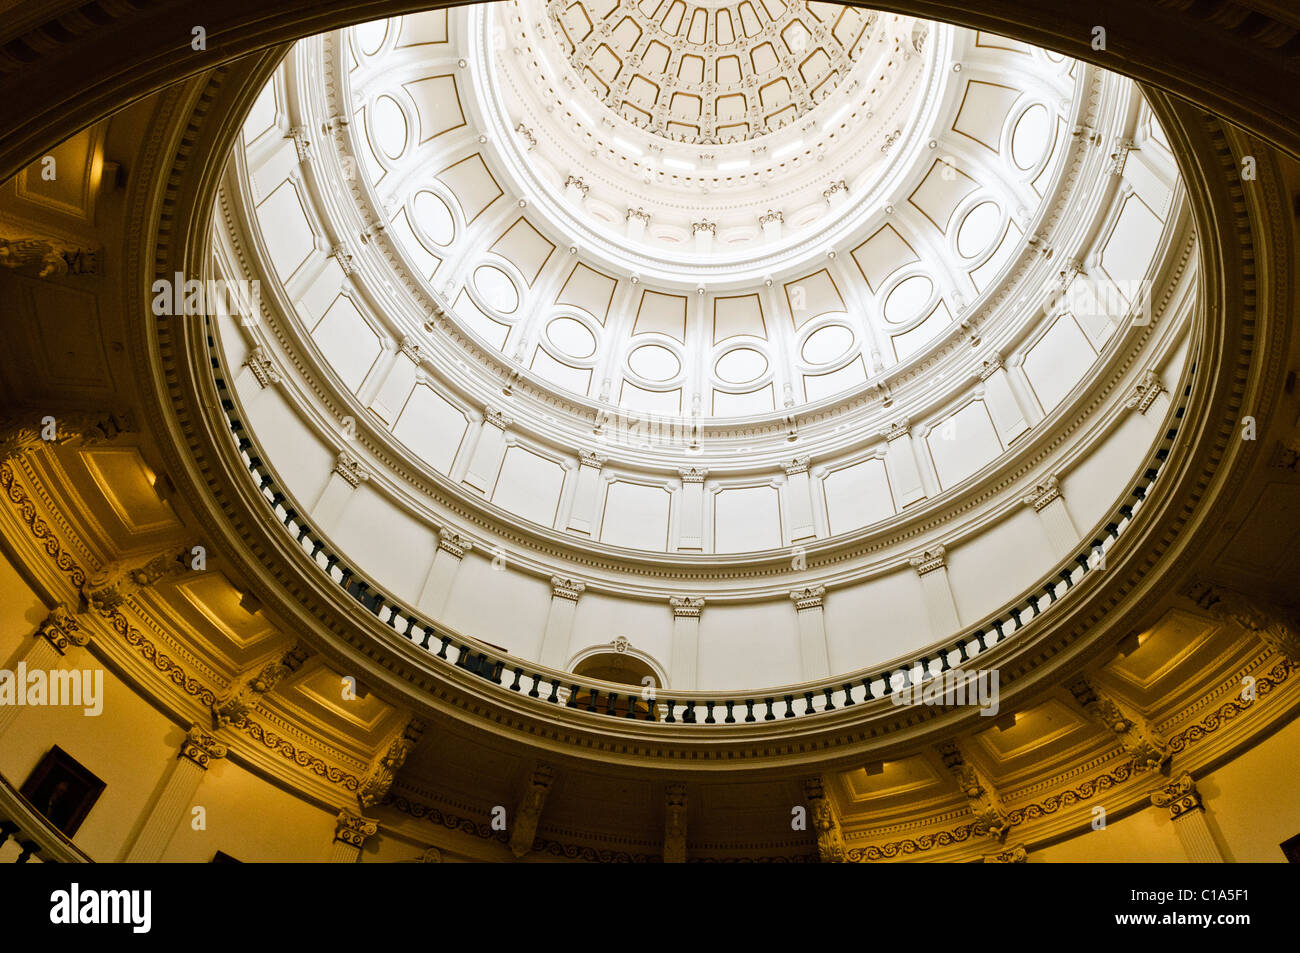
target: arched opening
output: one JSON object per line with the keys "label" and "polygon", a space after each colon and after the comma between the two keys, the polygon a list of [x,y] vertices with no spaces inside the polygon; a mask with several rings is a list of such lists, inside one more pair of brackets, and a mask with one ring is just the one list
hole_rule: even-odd
{"label": "arched opening", "polygon": [[[612,705],[612,714],[645,719],[649,717],[654,695],[645,689],[657,691],[660,686],[660,678],[651,665],[639,657],[625,652],[605,651],[584,657],[572,668],[575,676],[627,685],[629,692],[612,699],[606,695],[594,698],[589,690],[580,689],[571,696],[570,703],[572,707],[607,712]],[[629,716],[629,703],[634,701],[634,706]]]}

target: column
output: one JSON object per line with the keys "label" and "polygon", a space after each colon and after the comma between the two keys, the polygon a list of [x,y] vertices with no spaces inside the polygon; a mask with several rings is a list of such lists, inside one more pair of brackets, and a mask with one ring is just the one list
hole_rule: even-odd
{"label": "column", "polygon": [[375,821],[341,810],[337,816],[334,836],[329,863],[357,863],[366,840],[377,833],[378,827]]}
{"label": "column", "polygon": [[785,489],[786,516],[790,532],[790,544],[816,537],[813,516],[810,480],[808,470],[811,459],[806,456],[781,464],[788,478]]}
{"label": "column", "polygon": [[577,485],[571,502],[569,517],[566,523],[566,530],[592,536],[598,521],[601,490],[600,470],[608,458],[588,450],[579,450],[579,467],[577,473]]}
{"label": "column", "polygon": [[686,863],[687,808],[685,784],[678,782],[666,784],[665,795],[665,827],[662,859],[664,863]]}
{"label": "column", "polygon": [[417,600],[417,609],[435,619],[442,616],[453,588],[454,581],[464,555],[473,548],[472,542],[449,528],[439,529],[438,541],[433,560]]}
{"label": "column", "polygon": [[574,618],[578,599],[585,589],[585,584],[571,579],[551,576],[552,596],[539,655],[541,665],[555,669],[564,670],[568,659]]}
{"label": "column", "polygon": [[818,586],[794,590],[790,594],[796,609],[799,638],[801,665],[801,680],[811,680],[829,677],[829,657],[823,610],[824,587]]}
{"label": "column", "polygon": [[1126,399],[1126,407],[1137,410],[1141,414],[1145,415],[1154,408],[1157,421],[1163,419],[1169,410],[1170,400],[1166,389],[1158,373],[1153,369],[1147,369]]}
{"label": "column", "polygon": [[499,410],[487,408],[480,433],[463,482],[484,494],[490,494],[500,468],[506,450],[505,431],[514,421]]}
{"label": "column", "polygon": [[1013,395],[1030,428],[1045,417],[1029,383],[1023,367],[1023,355],[1014,354],[1005,361],[1006,380]]}
{"label": "column", "polygon": [[421,356],[418,344],[408,337],[403,339],[385,369],[377,375],[367,406],[390,428],[395,422],[407,396],[416,381]]}
{"label": "column", "polygon": [[1031,492],[1022,498],[1025,505],[1033,507],[1047,535],[1053,554],[1059,559],[1066,559],[1077,547],[1081,538],[1070,517],[1056,476],[1052,476],[1045,481],[1035,486]]}
{"label": "column", "polygon": [[1173,825],[1188,861],[1194,863],[1224,863],[1224,857],[1209,828],[1202,800],[1190,774],[1185,771],[1180,777],[1150,795],[1151,803],[1157,807],[1168,808]]}
{"label": "column", "polygon": [[311,518],[320,530],[327,532],[336,525],[353,491],[363,482],[368,481],[370,474],[347,449],[341,449],[338,454],[335,465],[326,484],[311,511]]}
{"label": "column", "polygon": [[679,551],[702,551],[704,534],[704,481],[708,473],[706,468],[692,467],[678,470],[682,480],[679,522]]}
{"label": "column", "polygon": [[[76,617],[60,602],[50,612],[37,628],[32,639],[21,654],[10,663],[14,669],[14,685],[16,697],[23,697],[27,671],[38,671],[51,672],[60,667],[60,659],[73,648],[86,646],[90,640],[90,632],[80,626]],[[13,703],[0,705],[0,736],[1,738],[24,707]]]}
{"label": "column", "polygon": [[529,778],[525,790],[515,814],[514,822],[511,826],[509,846],[515,857],[521,858],[531,851],[547,797],[555,776],[555,768],[543,763],[537,763]]}
{"label": "column", "polygon": [[994,353],[983,365],[979,378],[983,385],[983,397],[1000,438],[1007,446],[1018,437],[1029,430],[1029,425],[1024,411],[1013,392],[1001,356]]}
{"label": "column", "polygon": [[704,603],[704,598],[685,596],[675,596],[668,599],[674,618],[669,679],[669,687],[673,689],[689,690],[697,688],[700,617]]}
{"label": "column", "polygon": [[910,558],[909,563],[917,572],[921,580],[924,599],[934,638],[941,639],[953,634],[960,628],[960,622],[946,571],[946,551],[944,546],[939,545]]}
{"label": "column", "polygon": [[189,729],[173,768],[164,788],[154,803],[147,819],[124,859],[128,863],[149,863],[159,861],[167,845],[193,803],[194,796],[212,760],[224,758],[229,750],[212,734],[194,723]]}
{"label": "column", "polygon": [[907,418],[903,418],[879,433],[887,439],[888,447],[885,458],[886,468],[900,509],[927,497],[923,486],[914,448],[911,441]]}

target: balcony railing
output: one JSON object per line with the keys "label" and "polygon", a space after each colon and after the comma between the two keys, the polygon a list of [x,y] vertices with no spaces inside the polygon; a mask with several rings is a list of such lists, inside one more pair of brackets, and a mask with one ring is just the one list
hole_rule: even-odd
{"label": "balcony railing", "polygon": [[236,409],[209,320],[207,342],[221,406],[241,457],[266,503],[300,548],[339,588],[400,636],[430,652],[433,657],[542,704],[589,712],[597,715],[674,725],[770,722],[834,711],[918,688],[952,670],[960,669],[1018,632],[1061,601],[1087,576],[1105,569],[1105,557],[1141,509],[1178,436],[1192,388],[1188,382],[1168,426],[1130,490],[1093,538],[1081,543],[1076,553],[1004,610],[933,650],[838,678],[752,693],[724,693],[638,689],[583,679],[522,660],[439,626],[390,596],[351,567],[314,529],[281,488]]}
{"label": "balcony railing", "polygon": [[4,778],[0,776],[0,862],[19,863],[39,862],[50,863],[91,862],[89,858],[64,835],[50,824],[27,799]]}

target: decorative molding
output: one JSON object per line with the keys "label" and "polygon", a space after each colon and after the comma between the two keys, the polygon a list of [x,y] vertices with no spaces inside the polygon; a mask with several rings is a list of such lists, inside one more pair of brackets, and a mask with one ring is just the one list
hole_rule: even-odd
{"label": "decorative molding", "polygon": [[1055,500],[1062,498],[1059,482],[1057,476],[1051,476],[1046,480],[1036,485],[1031,492],[1022,497],[1022,502],[1027,506],[1032,506],[1036,511],[1040,511]]}
{"label": "decorative molding", "polygon": [[279,384],[282,380],[281,374],[277,369],[268,352],[262,345],[256,345],[248,354],[243,364],[251,370],[260,387],[264,388],[272,384]]}
{"label": "decorative molding", "polygon": [[367,839],[375,835],[378,830],[377,822],[351,813],[345,810],[340,810],[337,816],[333,840],[355,848],[359,851],[363,849]]}
{"label": "decorative molding", "polygon": [[639,221],[644,225],[648,225],[651,219],[651,215],[642,208],[639,207],[634,209],[630,208],[626,211],[625,220],[628,221],[635,219]]}
{"label": "decorative molding", "polygon": [[269,693],[285,678],[299,671],[309,654],[307,647],[299,642],[277,659],[265,665],[252,676],[215,701],[211,707],[214,729],[227,726],[243,724],[256,704],[258,697]]}
{"label": "decorative molding", "polygon": [[983,863],[1027,863],[1028,852],[1025,844],[1019,843],[991,854],[984,855]]}
{"label": "decorative molding", "polygon": [[515,423],[514,419],[498,409],[488,408],[485,412],[484,422],[493,426],[500,430],[505,430]]}
{"label": "decorative molding", "polygon": [[910,432],[908,418],[904,417],[891,423],[889,427],[878,431],[880,435],[886,438],[887,442],[891,443],[899,438],[909,436]]}
{"label": "decorative molding", "polygon": [[984,360],[978,375],[979,380],[985,381],[999,370],[1004,369],[1004,363],[1001,355],[996,353]]}
{"label": "decorative molding", "polygon": [[52,238],[37,236],[0,237],[0,267],[17,271],[31,272],[40,278],[62,277],[98,274],[100,249],[92,247],[84,247]]}
{"label": "decorative molding", "polygon": [[307,161],[310,156],[311,142],[308,136],[308,130],[302,126],[294,126],[285,134],[284,138],[293,140],[297,157],[299,162]]}
{"label": "decorative molding", "polygon": [[472,541],[453,530],[445,527],[438,531],[438,549],[446,552],[458,559],[462,559],[466,553],[473,549]]}
{"label": "decorative molding", "polygon": [[784,224],[783,213],[781,210],[769,210],[758,217],[760,227],[765,226],[771,223]]}
{"label": "decorative molding", "polygon": [[427,727],[425,722],[413,717],[403,728],[399,735],[392,740],[374,765],[357,793],[358,804],[364,809],[378,805],[385,800],[400,768],[404,765],[410,753],[420,741]]}
{"label": "decorative molding", "polygon": [[698,467],[689,467],[687,468],[679,468],[678,472],[684,484],[702,484],[707,477],[709,472],[708,468]]}
{"label": "decorative molding", "polygon": [[580,465],[600,469],[608,461],[608,457],[591,450],[584,449],[580,449],[578,453]]}
{"label": "decorative molding", "polygon": [[1166,388],[1157,372],[1153,369],[1148,369],[1144,373],[1140,381],[1136,384],[1125,402],[1125,406],[1130,409],[1135,408],[1144,415],[1160,394],[1166,392]]}
{"label": "decorative molding", "polygon": [[973,831],[1002,843],[1013,824],[1003,808],[998,794],[991,782],[980,770],[966,760],[955,740],[939,744],[937,748],[945,767],[951,774],[974,816]]}
{"label": "decorative molding", "polygon": [[706,220],[696,221],[691,223],[692,235],[698,235],[702,233],[706,233],[712,236],[716,234],[716,223]]}
{"label": "decorative molding", "polygon": [[552,575],[551,582],[552,597],[571,601],[576,603],[586,588],[586,584],[580,581]]}
{"label": "decorative molding", "polygon": [[946,548],[942,545],[938,545],[924,551],[920,554],[909,558],[909,565],[916,570],[918,574],[923,576],[946,566]]}
{"label": "decorative molding", "polygon": [[555,769],[550,765],[538,762],[530,776],[516,812],[509,839],[510,850],[517,858],[521,858],[533,849],[537,828],[548,796],[555,777]]}
{"label": "decorative molding", "polygon": [[179,753],[179,758],[188,759],[206,771],[211,760],[224,758],[228,752],[227,746],[219,741],[214,735],[197,724],[192,724],[188,731]]}
{"label": "decorative molding", "polygon": [[823,863],[839,863],[848,860],[842,831],[838,818],[819,775],[803,780],[803,791],[809,807],[809,818],[816,836],[819,860]]}
{"label": "decorative molding", "polygon": [[1249,597],[1238,591],[1224,586],[1195,581],[1183,591],[1198,607],[1220,621],[1230,621],[1257,635],[1262,641],[1293,662],[1300,662],[1300,623],[1292,612]]}
{"label": "decorative molding", "polygon": [[665,820],[663,858],[663,863],[682,863],[686,862],[687,834],[687,796],[685,783],[671,782],[665,786]]}
{"label": "decorative molding", "polygon": [[794,475],[807,472],[811,461],[811,456],[804,456],[802,457],[797,457],[789,461],[785,461],[780,464],[787,475]]}
{"label": "decorative molding", "polygon": [[675,618],[699,618],[705,603],[704,598],[688,596],[674,596],[669,598],[669,603]]}
{"label": "decorative molding", "polygon": [[60,655],[66,655],[70,648],[87,646],[91,637],[90,632],[79,625],[75,617],[62,602],[52,608],[50,612],[37,628],[36,636],[45,638]]}
{"label": "decorative molding", "polygon": [[362,482],[369,480],[370,474],[352,454],[346,449],[341,449],[338,453],[335,465],[332,472],[343,478],[351,487],[355,488]]}
{"label": "decorative molding", "polygon": [[407,357],[418,366],[422,363],[422,356],[420,343],[408,336],[402,338],[399,344],[399,352]]}
{"label": "decorative molding", "polygon": [[1169,745],[1147,720],[1137,713],[1126,710],[1126,706],[1111,696],[1098,690],[1094,682],[1085,676],[1080,676],[1067,683],[1067,687],[1077,702],[1094,721],[1114,734],[1127,755],[1133,759],[1135,771],[1156,770],[1167,771],[1172,757]]}
{"label": "decorative molding", "polygon": [[1185,772],[1163,787],[1151,793],[1150,802],[1154,807],[1168,808],[1171,820],[1176,820],[1192,812],[1204,810],[1202,800],[1191,774]]}
{"label": "decorative molding", "polygon": [[819,608],[823,607],[823,600],[826,590],[825,586],[815,586],[792,590],[789,595],[795,604],[796,611],[803,611],[808,609]]}

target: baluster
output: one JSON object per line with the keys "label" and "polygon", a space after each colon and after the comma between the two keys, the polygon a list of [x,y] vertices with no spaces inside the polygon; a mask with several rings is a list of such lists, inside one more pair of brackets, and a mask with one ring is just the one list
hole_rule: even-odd
{"label": "baluster", "polygon": [[451,640],[449,635],[443,635],[440,640],[441,642],[440,648],[436,656],[445,660],[448,658],[447,653],[447,649]]}
{"label": "baluster", "polygon": [[910,668],[903,668],[901,670],[903,677],[903,683],[899,690],[900,692],[904,692],[911,688],[912,684],[911,677],[911,672]]}
{"label": "baluster", "polygon": [[686,703],[686,708],[683,714],[683,723],[692,724],[696,723],[696,717],[695,708],[696,704],[695,700],[688,700]]}
{"label": "baluster", "polygon": [[520,681],[524,670],[520,667],[514,667],[514,678],[512,684],[510,685],[510,689],[517,692],[520,691]]}
{"label": "baluster", "polygon": [[577,695],[579,686],[572,683],[570,695],[566,703],[566,707],[573,708],[577,708]]}
{"label": "baluster", "polygon": [[1000,643],[1006,636],[1002,627],[1003,624],[1001,619],[993,621],[993,626],[997,637],[993,640],[995,644]]}
{"label": "baluster", "polygon": [[617,700],[619,696],[618,693],[610,691],[609,696],[609,700],[604,714],[612,716],[616,714],[616,708]]}
{"label": "baluster", "polygon": [[541,679],[539,674],[535,673],[530,673],[529,677],[532,679],[532,685],[528,693],[527,693],[529,697],[536,698],[540,698],[539,686]]}
{"label": "baluster", "polygon": [[983,652],[987,650],[987,646],[984,639],[985,633],[983,629],[978,629],[975,634],[979,648],[979,652]]}
{"label": "baluster", "polygon": [[750,698],[745,700],[747,712],[744,721],[747,723],[751,723],[756,721],[754,714],[754,699]]}
{"label": "baluster", "polygon": [[764,717],[765,721],[775,720],[775,716],[773,711],[774,699],[773,697],[766,697],[764,700],[766,708],[766,713]]}
{"label": "baluster", "polygon": [[733,713],[734,700],[726,700],[727,714],[723,722],[729,724],[735,723],[736,720]]}
{"label": "baluster", "polygon": [[874,695],[871,688],[871,677],[867,676],[862,679],[862,683],[865,691],[864,701],[869,701],[874,699]]}
{"label": "baluster", "polygon": [[889,697],[894,691],[892,683],[893,671],[888,671],[882,674],[884,689],[882,693],[882,697]]}
{"label": "baluster", "polygon": [[557,704],[559,700],[558,693],[559,685],[560,683],[558,679],[551,679],[551,690],[546,700],[552,704]]}
{"label": "baluster", "polygon": [[19,841],[21,852],[15,862],[19,864],[24,864],[28,862],[31,856],[39,851],[39,845],[34,841]]}
{"label": "baluster", "polygon": [[823,711],[830,711],[835,710],[835,706],[833,702],[833,690],[830,686],[823,689],[826,701]]}
{"label": "baluster", "polygon": [[795,713],[793,709],[793,695],[787,694],[783,697],[786,704],[786,710],[782,717],[789,718],[794,717]]}
{"label": "baluster", "polygon": [[706,703],[707,709],[705,723],[708,724],[715,724],[714,711],[715,702],[712,700],[707,700]]}
{"label": "baluster", "polygon": [[586,710],[593,713],[597,711],[599,696],[599,689],[592,688],[590,691],[588,704]]}
{"label": "baluster", "polygon": [[[634,719],[636,716],[636,711],[638,695],[634,693],[629,693],[628,698],[628,706],[627,711],[624,717]],[[649,707],[652,718],[653,716],[653,701],[649,701]]]}
{"label": "baluster", "polygon": [[674,712],[675,708],[675,700],[669,699],[667,703],[667,712],[665,722],[670,723],[675,723],[676,720]]}
{"label": "baluster", "polygon": [[855,704],[856,703],[852,696],[852,690],[853,686],[849,682],[845,682],[842,686],[845,696],[844,705],[847,707]]}

